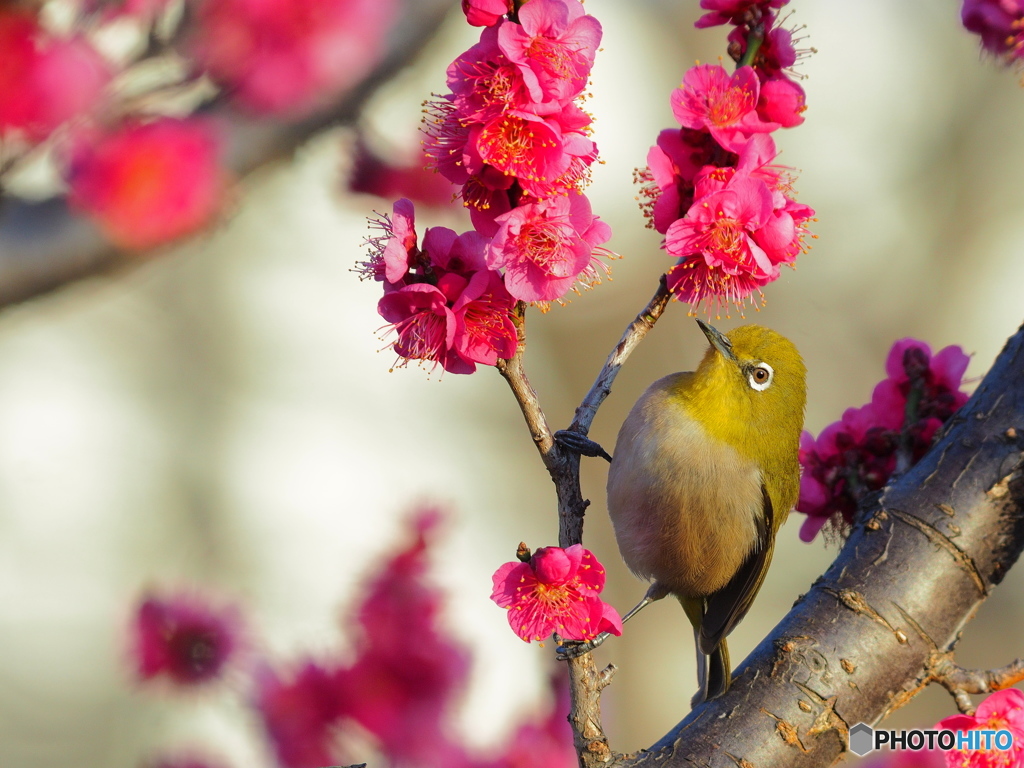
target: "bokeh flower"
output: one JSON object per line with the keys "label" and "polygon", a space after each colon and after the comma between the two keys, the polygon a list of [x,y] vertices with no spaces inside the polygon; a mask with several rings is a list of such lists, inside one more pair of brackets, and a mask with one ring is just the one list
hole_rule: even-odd
{"label": "bokeh flower", "polygon": [[210,222],[223,205],[226,188],[226,175],[219,163],[219,140],[210,125],[197,119],[162,118],[148,123],[129,123],[111,133],[82,141],[73,149],[67,172],[70,202],[73,208],[93,218],[108,237],[119,246],[135,249],[152,247],[194,232]]}
{"label": "bokeh flower", "polygon": [[491,598],[499,607],[508,609],[508,621],[514,632],[525,641],[542,640],[556,632],[566,640],[588,640],[605,631],[620,636],[622,629],[621,619],[615,609],[600,599],[599,594],[605,585],[605,570],[594,555],[579,544],[567,548],[545,547],[536,551],[528,562],[515,562],[503,564],[493,575],[493,590]]}
{"label": "bokeh flower", "polygon": [[894,343],[886,360],[887,377],[874,388],[871,401],[862,407],[846,409],[841,420],[826,427],[816,439],[808,432],[802,433],[799,456],[803,470],[797,511],[808,515],[800,530],[800,539],[810,542],[825,525],[842,536],[851,527],[860,502],[865,496],[882,488],[897,469],[905,470],[921,459],[933,443],[937,432],[970,397],[961,389],[969,358],[959,346],[949,346],[934,354],[925,342],[906,337]]}
{"label": "bokeh flower", "polygon": [[222,679],[229,664],[238,657],[244,646],[244,630],[239,609],[232,605],[216,605],[195,593],[182,592],[173,594],[149,594],[142,600],[135,614],[132,626],[132,648],[136,673],[143,682],[163,677],[178,686],[191,687]]}

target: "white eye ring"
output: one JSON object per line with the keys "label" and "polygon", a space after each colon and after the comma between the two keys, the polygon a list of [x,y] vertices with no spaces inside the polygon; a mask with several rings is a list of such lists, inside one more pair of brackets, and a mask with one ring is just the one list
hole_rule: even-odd
{"label": "white eye ring", "polygon": [[[770,365],[764,362],[760,362],[753,366],[748,375],[748,382],[752,389],[759,391],[763,391],[771,386],[774,376],[774,370]],[[763,371],[767,373],[767,378],[759,381],[755,375],[759,370]]]}

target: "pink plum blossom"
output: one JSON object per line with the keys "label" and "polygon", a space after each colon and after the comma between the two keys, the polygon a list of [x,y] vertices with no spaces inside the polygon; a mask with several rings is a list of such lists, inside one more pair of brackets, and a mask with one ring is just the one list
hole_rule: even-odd
{"label": "pink plum blossom", "polygon": [[764,122],[757,112],[760,89],[758,77],[751,67],[741,67],[731,76],[719,65],[699,65],[688,70],[684,77],[682,87],[673,91],[671,98],[672,113],[683,127],[709,131],[718,143],[728,151],[739,153],[753,134],[771,132],[779,127],[778,123]]}
{"label": "pink plum blossom", "polygon": [[708,12],[694,23],[696,28],[706,28],[726,24],[742,25],[749,20],[759,20],[763,17],[771,14],[772,9],[778,9],[787,4],[789,0],[701,0],[700,6]]}
{"label": "pink plum blossom", "polygon": [[586,15],[580,0],[531,0],[519,7],[518,16],[519,24],[509,23],[500,26],[498,34],[499,43],[506,56],[519,67],[535,102],[558,101],[565,102],[578,96],[585,88],[602,35],[601,25],[594,16]]}
{"label": "pink plum blossom", "polygon": [[0,135],[15,130],[30,140],[38,141],[43,139],[64,122],[87,113],[95,107],[111,76],[110,68],[93,47],[81,37],[61,38],[53,37],[44,31],[32,15],[14,10],[0,10],[0,131]]}
{"label": "pink plum blossom", "polygon": [[961,391],[962,381],[969,359],[958,346],[946,347],[934,356],[925,342],[907,338],[894,343],[886,362],[887,378],[874,387],[871,402],[859,408],[846,409],[841,420],[826,427],[816,439],[808,432],[802,434],[799,457],[803,470],[797,510],[809,516],[799,532],[802,540],[810,542],[825,524],[842,535],[852,524],[860,501],[868,494],[882,488],[897,468],[900,451],[909,465],[918,462],[933,444],[937,431],[968,399],[967,393]]}
{"label": "pink plum blossom", "polygon": [[583,194],[571,194],[566,196],[558,196],[518,206],[497,218],[498,229],[487,251],[487,263],[493,269],[505,269],[505,285],[512,296],[523,301],[551,301],[563,297],[581,276],[585,280],[593,274],[596,248],[610,237],[610,228],[592,213],[589,202]]}
{"label": "pink plum blossom", "polygon": [[240,613],[233,605],[215,606],[197,595],[186,593],[164,595],[150,594],[143,599],[133,619],[131,638],[136,673],[143,682],[164,676],[175,685],[187,687],[207,683],[222,678],[228,665],[243,649],[243,631]]}
{"label": "pink plum blossom", "polygon": [[346,683],[344,670],[331,669],[312,661],[305,661],[290,673],[281,673],[264,666],[256,675],[255,705],[259,712],[278,761],[287,768],[319,768],[334,762],[332,755],[333,730],[342,716],[347,712],[350,699],[359,692],[352,691]]}
{"label": "pink plum blossom", "polygon": [[[521,109],[538,114],[541,105],[534,104],[520,69],[503,54],[498,44],[498,27],[491,27],[482,32],[480,42],[455,59],[447,69],[447,83],[452,92],[452,100],[458,111],[460,121],[464,123],[486,123],[508,110]],[[556,111],[559,105],[553,104],[542,111],[548,112]],[[501,26],[516,26],[510,23]]]}
{"label": "pink plum blossom", "polygon": [[557,547],[540,548],[527,562],[506,563],[493,574],[492,600],[500,607],[508,609],[508,620],[513,631],[525,641],[542,640],[556,632],[566,640],[588,640],[605,631],[619,635],[623,626],[616,610],[601,600],[599,594],[604,587],[605,575],[604,569],[591,552],[577,544],[564,549]]}
{"label": "pink plum blossom", "polygon": [[983,47],[990,52],[1009,60],[1024,58],[1024,3],[1020,0],[964,0],[961,12],[962,23],[966,29],[979,35]]}
{"label": "pink plum blossom", "polygon": [[196,32],[192,42],[193,51],[200,65],[217,81],[225,85],[244,108],[257,113],[301,116],[321,106],[326,99],[360,81],[382,54],[385,36],[396,13],[395,0],[199,0],[195,5]]}
{"label": "pink plum blossom", "polygon": [[498,23],[501,18],[513,10],[512,0],[462,0],[462,10],[466,15],[468,23],[474,26],[481,26],[490,27]]}
{"label": "pink plum blossom", "polygon": [[1024,693],[1013,687],[990,694],[978,707],[973,716],[960,714],[943,719],[934,728],[962,732],[977,729],[996,731],[1007,730],[1012,734],[1012,747],[1004,751],[993,749],[963,750],[952,750],[944,753],[948,768],[1016,768],[1024,763]]}
{"label": "pink plum blossom", "polygon": [[111,240],[123,247],[137,249],[152,247],[193,232],[207,224],[223,205],[227,177],[219,164],[220,142],[210,125],[197,119],[162,118],[149,123],[130,123],[91,142],[83,142],[73,151],[68,170],[69,198],[72,206],[94,219]]}

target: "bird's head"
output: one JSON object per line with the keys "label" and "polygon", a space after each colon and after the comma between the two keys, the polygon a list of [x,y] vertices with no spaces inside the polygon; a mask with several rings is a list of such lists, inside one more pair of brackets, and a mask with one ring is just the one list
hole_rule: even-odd
{"label": "bird's head", "polygon": [[740,326],[725,334],[698,319],[699,325],[711,344],[693,376],[691,414],[702,422],[709,433],[732,444],[746,443],[747,451],[771,450],[772,443],[798,441],[803,419],[806,396],[806,368],[794,344],[776,331],[757,325]]}

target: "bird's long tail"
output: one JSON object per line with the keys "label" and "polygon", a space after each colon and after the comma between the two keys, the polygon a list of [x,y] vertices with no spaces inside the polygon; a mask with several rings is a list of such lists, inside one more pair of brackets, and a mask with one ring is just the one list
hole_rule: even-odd
{"label": "bird's long tail", "polygon": [[727,691],[731,683],[731,669],[727,643],[724,638],[710,655],[704,654],[701,650],[698,636],[704,609],[704,601],[700,599],[679,599],[693,627],[697,661],[698,692],[691,698],[691,708],[705,701],[716,698]]}

